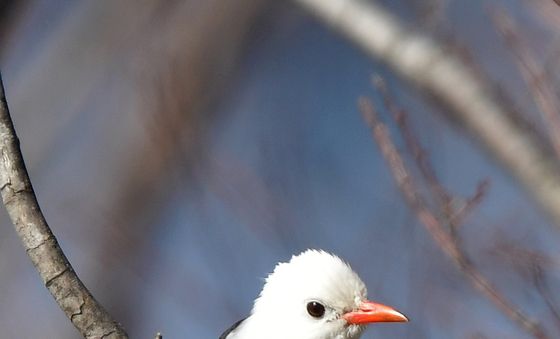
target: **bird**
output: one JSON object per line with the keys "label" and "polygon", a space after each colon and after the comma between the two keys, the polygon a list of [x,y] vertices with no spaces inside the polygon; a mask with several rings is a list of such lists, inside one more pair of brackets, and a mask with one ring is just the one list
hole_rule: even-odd
{"label": "bird", "polygon": [[255,301],[250,316],[233,324],[218,339],[359,339],[368,324],[380,322],[407,322],[408,318],[394,308],[367,300],[367,290],[364,283],[348,264],[337,256],[321,250],[310,249],[292,257],[290,261],[278,263],[265,280],[262,290]]}

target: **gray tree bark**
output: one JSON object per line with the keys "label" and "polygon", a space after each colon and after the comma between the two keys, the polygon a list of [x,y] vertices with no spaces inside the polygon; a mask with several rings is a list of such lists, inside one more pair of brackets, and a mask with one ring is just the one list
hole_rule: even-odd
{"label": "gray tree bark", "polygon": [[0,74],[0,189],[3,202],[28,255],[39,273],[43,282],[60,307],[84,338],[91,339],[109,338],[114,339],[128,338],[125,331],[94,298],[76,274],[55,238],[42,213],[30,181],[7,104],[2,79]]}

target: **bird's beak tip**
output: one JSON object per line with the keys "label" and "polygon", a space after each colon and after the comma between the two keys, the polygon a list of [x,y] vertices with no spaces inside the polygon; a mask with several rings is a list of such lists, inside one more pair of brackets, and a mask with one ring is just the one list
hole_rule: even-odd
{"label": "bird's beak tip", "polygon": [[358,310],[346,313],[343,317],[349,324],[367,324],[377,322],[408,322],[409,320],[406,316],[393,308],[385,305],[376,303],[369,301],[363,301]]}

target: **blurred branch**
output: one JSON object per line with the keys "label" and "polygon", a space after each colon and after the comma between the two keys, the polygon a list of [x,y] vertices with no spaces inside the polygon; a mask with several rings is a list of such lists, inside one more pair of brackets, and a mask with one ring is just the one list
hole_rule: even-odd
{"label": "blurred branch", "polygon": [[542,64],[540,66],[535,56],[531,52],[512,19],[503,11],[497,11],[493,17],[495,24],[507,45],[515,57],[520,72],[539,110],[547,128],[549,137],[556,153],[557,158],[560,158],[560,117],[558,110],[560,103],[554,92],[554,88],[548,79],[546,71]]}
{"label": "blurred branch", "polygon": [[19,146],[19,141],[16,135],[8,108],[3,86],[0,74],[0,150],[2,157],[0,164],[0,183],[2,199],[18,234],[28,254],[46,286],[60,307],[84,338],[129,338],[124,330],[106,311],[94,298],[78,277],[63,252],[48,225],[41,211],[30,181]]}
{"label": "blurred branch", "polygon": [[554,292],[552,293],[548,284],[543,267],[539,265],[535,265],[533,268],[533,281],[536,288],[539,294],[544,301],[552,315],[557,329],[560,329],[560,311],[555,300]]}
{"label": "blurred branch", "polygon": [[494,251],[500,256],[506,259],[506,263],[512,266],[522,276],[532,284],[536,291],[544,302],[549,310],[557,329],[560,330],[560,310],[557,305],[555,295],[551,290],[548,281],[547,273],[555,263],[554,259],[538,251],[526,249],[512,240],[500,233]]}
{"label": "blurred branch", "polygon": [[383,79],[376,75],[373,79],[373,85],[382,95],[384,103],[387,108],[392,114],[394,119],[403,135],[407,149],[413,155],[416,164],[421,174],[437,203],[448,225],[452,235],[456,235],[457,228],[461,225],[466,217],[475,207],[479,205],[488,190],[490,184],[488,180],[484,180],[479,183],[473,195],[465,200],[458,208],[454,208],[457,204],[456,199],[440,182],[432,165],[428,154],[423,148],[419,139],[413,131],[409,123],[406,111],[398,107],[392,97]]}
{"label": "blurred branch", "polygon": [[26,8],[29,3],[29,0],[14,1],[16,0],[4,0],[0,2],[0,58],[4,56],[5,51],[8,49],[4,48],[9,44],[9,40],[10,32],[14,27],[19,18],[24,15]]}
{"label": "blurred branch", "polygon": [[554,31],[557,31],[560,26],[560,12],[556,6],[560,1],[560,0],[554,0],[554,2],[546,0],[541,0],[537,1],[529,1],[530,7],[538,16],[539,22],[548,26]]}
{"label": "blurred branch", "polygon": [[407,203],[444,253],[451,258],[456,267],[466,276],[473,287],[480,292],[523,330],[535,338],[542,339],[549,338],[542,327],[531,320],[503,296],[501,292],[484,277],[461,247],[456,237],[447,232],[443,224],[430,209],[420,194],[401,156],[393,142],[386,126],[381,123],[373,106],[369,100],[362,98],[360,102],[360,108],[365,121],[371,129],[373,137],[380,148],[383,155],[388,163],[393,176]]}
{"label": "blurred branch", "polygon": [[293,0],[348,38],[372,57],[385,63],[402,77],[412,83],[429,96],[434,98],[446,108],[447,112],[477,138],[486,149],[508,169],[551,217],[560,229],[560,168],[554,155],[547,148],[546,144],[526,128],[517,122],[512,111],[508,109],[494,96],[487,83],[477,77],[461,59],[446,51],[440,44],[430,37],[408,30],[403,23],[375,3],[355,0]]}
{"label": "blurred branch", "polygon": [[[143,28],[134,34],[139,41],[139,49],[129,55],[127,71],[136,86],[138,108],[134,105],[132,113],[141,118],[146,130],[120,160],[121,181],[110,196],[105,226],[107,240],[100,251],[105,264],[99,274],[106,279],[109,270],[110,280],[123,278],[122,272],[116,268],[124,265],[138,272],[144,272],[149,263],[156,259],[148,249],[154,232],[159,232],[155,220],[162,211],[159,201],[169,199],[170,191],[180,190],[186,194],[196,188],[197,167],[206,160],[207,136],[212,125],[219,117],[217,107],[235,75],[236,66],[243,51],[248,33],[258,17],[267,4],[267,0],[238,0],[232,1],[208,0],[204,1],[149,1],[159,9],[147,15],[151,18]],[[124,307],[138,297],[130,290],[125,292],[116,291],[110,307],[120,310],[119,317],[129,323],[139,322],[138,313]],[[128,0],[123,2],[105,1],[106,6],[122,8],[123,4],[136,9],[136,0]],[[105,23],[118,31],[122,25],[120,16],[114,16],[114,20]],[[189,184],[183,182],[179,185],[177,180],[189,180]],[[92,28],[98,22],[91,22]]]}

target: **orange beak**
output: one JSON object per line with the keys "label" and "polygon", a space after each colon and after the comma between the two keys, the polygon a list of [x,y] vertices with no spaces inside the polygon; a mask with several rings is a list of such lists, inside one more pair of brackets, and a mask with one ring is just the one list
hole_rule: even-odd
{"label": "orange beak", "polygon": [[391,307],[369,301],[363,301],[358,310],[349,312],[343,315],[343,318],[350,324],[356,324],[360,325],[378,322],[407,322],[408,318]]}

